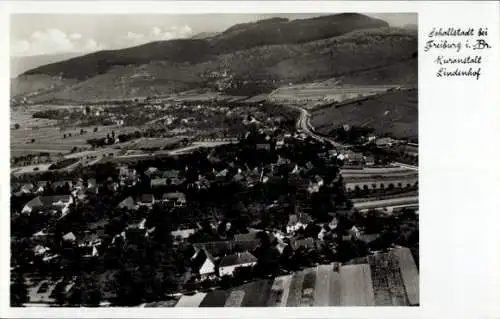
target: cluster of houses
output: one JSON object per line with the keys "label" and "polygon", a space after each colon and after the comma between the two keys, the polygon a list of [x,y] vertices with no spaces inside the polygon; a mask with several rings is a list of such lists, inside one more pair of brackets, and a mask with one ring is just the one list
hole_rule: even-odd
{"label": "cluster of houses", "polygon": [[[292,252],[301,249],[307,251],[318,250],[328,235],[332,238],[337,238],[338,234],[337,230],[338,220],[334,216],[330,222],[319,224],[315,223],[312,217],[305,213],[290,214],[285,233],[279,230],[267,231],[249,228],[247,233],[234,235],[234,239],[197,243],[193,243],[194,253],[190,259],[192,277],[201,281],[227,275],[232,276],[238,268],[251,267],[256,265],[257,259],[252,253],[262,243],[257,234],[265,233],[273,247],[282,255],[288,245]],[[368,244],[378,238],[378,234],[366,234],[358,227],[354,225],[340,234],[342,241],[360,240]],[[191,232],[185,232],[187,240],[189,236],[198,230],[193,228]],[[335,244],[330,247],[335,252]]]}

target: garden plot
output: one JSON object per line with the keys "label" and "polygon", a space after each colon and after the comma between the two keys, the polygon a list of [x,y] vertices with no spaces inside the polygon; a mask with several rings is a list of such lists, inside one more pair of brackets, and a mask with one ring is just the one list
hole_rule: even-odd
{"label": "garden plot", "polygon": [[316,270],[316,280],[314,293],[313,297],[314,301],[314,306],[329,306],[330,288],[330,276],[333,275],[333,264],[328,265],[319,265]]}
{"label": "garden plot", "polygon": [[387,277],[388,283],[392,298],[393,304],[395,306],[404,306],[408,305],[406,294],[403,281],[400,270],[399,261],[395,258],[393,254],[386,254],[385,257],[387,261],[387,266],[388,270],[387,273]]}
{"label": "garden plot", "polygon": [[316,279],[316,268],[310,268],[305,271],[305,273],[302,288],[302,294],[300,304],[301,307],[310,307],[314,306],[314,299],[313,299],[315,287]]}
{"label": "garden plot", "polygon": [[362,264],[360,265],[350,265],[342,266],[339,271],[340,275],[341,295],[341,306],[374,306],[375,304],[369,264]]}
{"label": "garden plot", "polygon": [[387,270],[383,263],[383,254],[376,254],[369,257],[369,261],[372,277],[374,293],[375,304],[378,306],[392,306],[392,299],[386,275]]}
{"label": "garden plot", "polygon": [[289,307],[296,307],[300,305],[300,303],[302,295],[302,288],[304,280],[305,272],[303,271],[298,271],[300,272],[296,272],[292,279],[290,286],[289,296],[288,297],[286,306]]}
{"label": "garden plot", "polygon": [[340,275],[338,271],[339,267],[339,263],[333,263],[333,270],[329,275],[330,284],[329,282],[330,290],[329,306],[340,306],[341,304],[341,292],[342,294],[341,288]]}
{"label": "garden plot", "polygon": [[292,279],[293,275],[288,275],[282,276],[276,278],[272,286],[267,306],[283,307],[286,306],[287,301],[289,294],[290,286]]}
{"label": "garden plot", "polygon": [[224,307],[226,301],[229,294],[229,292],[224,290],[213,290],[215,291],[210,291],[201,302],[198,307]]}
{"label": "garden plot", "polygon": [[399,269],[399,264],[395,258],[388,254],[377,254],[370,257],[370,266],[372,274],[375,300],[376,305],[381,306],[402,306],[407,305],[403,283]]}
{"label": "garden plot", "polygon": [[180,299],[175,306],[176,307],[196,307],[200,306],[201,302],[203,301],[207,294],[205,293],[195,293],[197,294],[191,296],[183,295]]}
{"label": "garden plot", "polygon": [[225,303],[224,307],[240,307],[242,303],[245,293],[243,290],[233,290],[228,297]]}
{"label": "garden plot", "polygon": [[241,289],[246,293],[241,304],[242,307],[263,307],[267,305],[273,282],[273,280],[260,280],[248,283],[237,289]]}
{"label": "garden plot", "polygon": [[406,292],[406,294],[409,304],[413,306],[419,304],[419,274],[413,257],[412,256],[411,251],[407,248],[396,248],[393,252],[399,262],[401,276],[403,281]]}

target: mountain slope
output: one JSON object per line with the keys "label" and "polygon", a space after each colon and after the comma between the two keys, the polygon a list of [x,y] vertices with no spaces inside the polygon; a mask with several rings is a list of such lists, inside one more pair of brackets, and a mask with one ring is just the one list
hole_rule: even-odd
{"label": "mountain slope", "polygon": [[41,66],[58,62],[73,58],[84,54],[80,53],[61,53],[63,54],[43,55],[15,57],[10,58],[10,74],[11,78],[16,77],[21,74],[27,71]]}
{"label": "mountain slope", "polygon": [[416,141],[418,140],[418,90],[414,89],[383,93],[369,98],[361,102],[355,102],[339,106],[334,105],[329,107],[316,110],[312,113],[311,125],[320,133],[328,135],[334,130],[345,124],[353,126],[372,128],[379,135],[386,134],[398,138],[404,138]]}
{"label": "mountain slope", "polygon": [[[410,30],[385,27],[386,23],[358,14],[343,14],[302,20],[270,19],[254,23],[237,25],[210,39],[190,39],[156,42],[121,50],[99,52],[30,70],[16,80],[20,83],[38,81],[38,77],[53,78],[66,81],[70,84],[51,88],[50,92],[39,92],[32,99],[39,102],[56,99],[77,101],[126,98],[165,94],[200,87],[213,87],[222,76],[206,77],[213,71],[227,70],[231,76],[233,83],[252,82],[266,83],[270,86],[277,86],[283,83],[307,81],[335,77],[354,82],[373,81],[380,84],[398,82],[403,78],[406,83],[416,83],[416,72],[417,32]],[[384,27],[367,28],[378,24]],[[276,30],[281,30],[281,36],[276,34]]]}
{"label": "mountain slope", "polygon": [[307,19],[290,20],[282,18],[275,18],[263,20],[253,23],[242,24],[233,26],[218,36],[211,40],[217,52],[231,52],[236,50],[247,49],[258,46],[277,44],[288,44],[308,42],[338,36],[356,30],[362,29],[388,27],[388,23],[382,20],[372,18],[365,15],[354,13],[341,13],[343,14],[330,15]]}

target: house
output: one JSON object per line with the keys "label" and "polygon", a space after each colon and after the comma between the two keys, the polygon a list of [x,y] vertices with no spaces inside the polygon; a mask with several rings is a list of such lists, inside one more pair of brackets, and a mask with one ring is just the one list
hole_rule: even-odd
{"label": "house", "polygon": [[130,196],[126,198],[118,204],[118,207],[122,209],[132,210],[136,210],[137,208],[137,206],[134,201],[132,197]]}
{"label": "house", "polygon": [[86,232],[83,236],[79,236],[78,240],[78,246],[81,247],[93,247],[100,246],[102,242],[101,239],[98,234],[94,233]]}
{"label": "house", "polygon": [[388,137],[382,137],[384,138],[379,138],[375,140],[375,143],[377,147],[390,147],[395,144],[395,142],[392,138]]}
{"label": "house", "polygon": [[55,195],[51,196],[38,196],[34,198],[24,205],[22,212],[29,214],[34,210],[44,211],[42,210],[50,211],[60,211],[64,216],[69,211],[69,207],[73,202],[72,196],[68,195]]}
{"label": "house", "polygon": [[97,194],[98,192],[98,186],[97,182],[95,178],[89,178],[87,182],[87,191]]}
{"label": "house", "polygon": [[240,241],[234,240],[220,241],[216,241],[200,243],[194,243],[193,246],[196,249],[200,249],[204,248],[213,256],[217,257],[226,255],[231,254],[235,252],[252,251],[260,245],[260,240],[254,239],[256,240]]}
{"label": "house", "polygon": [[152,194],[142,194],[140,197],[139,201],[136,203],[140,206],[152,207],[154,205],[155,201],[154,195]]}
{"label": "house", "polygon": [[370,166],[376,165],[375,164],[375,159],[373,155],[367,155],[369,156],[364,156],[365,165]]}
{"label": "house", "polygon": [[331,229],[329,230],[333,230],[337,228],[338,224],[338,219],[335,217],[334,216],[332,220],[328,225],[328,227]]}
{"label": "house", "polygon": [[270,151],[271,149],[271,144],[269,143],[260,143],[256,145],[257,150],[263,150]]}
{"label": "house", "polygon": [[56,191],[62,188],[68,187],[69,189],[70,190],[71,190],[73,186],[73,182],[70,180],[59,180],[61,181],[56,181],[52,183],[52,189]]}
{"label": "house", "polygon": [[41,256],[45,255],[46,252],[50,251],[50,248],[40,245],[36,245],[33,250],[35,256]]}
{"label": "house", "polygon": [[147,219],[145,218],[144,218],[139,222],[133,223],[127,226],[126,229],[135,229],[144,230],[145,228]]}
{"label": "house", "polygon": [[353,225],[349,231],[349,232],[353,239],[359,239],[359,238],[361,234],[360,230],[354,225]]}
{"label": "house", "polygon": [[196,251],[191,260],[191,269],[192,273],[195,273],[199,275],[201,280],[204,280],[215,275],[216,273],[215,260],[213,256],[204,248],[203,248]]}
{"label": "house", "polygon": [[172,237],[175,239],[185,240],[195,233],[196,233],[197,229],[195,228],[190,228],[186,229],[178,229],[171,232]]}
{"label": "house", "polygon": [[222,258],[218,267],[220,276],[229,275],[229,276],[233,275],[236,268],[241,267],[250,267],[254,266],[257,262],[257,258],[247,251],[238,253],[225,256]]}
{"label": "house", "polygon": [[363,163],[364,159],[364,157],[362,153],[358,153],[351,150],[349,150],[345,152],[339,155],[338,154],[338,159],[339,159],[349,164],[359,164]]}
{"label": "house", "polygon": [[278,242],[280,243],[277,243],[275,247],[276,247],[276,248],[280,254],[284,254],[283,253],[285,249],[288,245],[288,244],[282,242]]}
{"label": "house", "polygon": [[40,194],[44,192],[47,187],[48,183],[48,181],[39,181],[37,184],[35,192],[36,194]]}
{"label": "house", "polygon": [[63,235],[62,239],[65,241],[70,242],[74,242],[76,240],[76,236],[72,233],[74,232],[70,232],[68,233],[64,235]]}
{"label": "house", "polygon": [[35,185],[32,183],[25,183],[27,184],[23,184],[20,189],[19,192],[23,194],[30,194],[34,192],[35,190]]}
{"label": "house", "polygon": [[165,202],[170,202],[174,204],[174,206],[179,207],[185,206],[187,202],[186,199],[185,194],[180,192],[174,192],[170,193],[167,193],[163,194],[162,200]]}
{"label": "house", "polygon": [[179,178],[179,171],[177,170],[165,170],[167,171],[163,171],[161,174],[163,178],[168,179],[174,180]]}
{"label": "house", "polygon": [[308,224],[312,222],[312,219],[308,214],[302,213],[298,214],[293,214],[289,215],[289,221],[286,227],[287,233],[289,234],[295,232],[301,228],[305,228]]}
{"label": "house", "polygon": [[293,250],[296,250],[300,248],[310,249],[314,249],[315,247],[315,243],[313,238],[309,237],[308,238],[302,239],[296,239],[292,238],[290,241],[291,246]]}
{"label": "house", "polygon": [[151,179],[150,186],[151,184],[151,188],[154,188],[163,187],[167,185],[167,178],[153,178],[155,179]]}
{"label": "house", "polygon": [[137,173],[135,169],[131,169],[125,166],[121,166],[123,167],[120,167],[119,180],[120,178],[120,184],[125,185],[134,185],[138,182],[138,177]]}
{"label": "house", "polygon": [[86,258],[90,258],[99,256],[99,250],[98,252],[97,246],[83,246],[79,248],[82,253],[82,257]]}
{"label": "house", "polygon": [[158,173],[159,172],[158,168],[154,167],[150,167],[143,173],[146,175],[149,177],[150,177]]}
{"label": "house", "polygon": [[262,230],[257,229],[249,228],[248,233],[236,234],[234,236],[234,241],[239,242],[260,241],[259,233],[264,233],[266,234],[268,238],[270,243],[273,243],[275,239],[277,239],[275,235],[274,234],[270,232],[266,232]]}

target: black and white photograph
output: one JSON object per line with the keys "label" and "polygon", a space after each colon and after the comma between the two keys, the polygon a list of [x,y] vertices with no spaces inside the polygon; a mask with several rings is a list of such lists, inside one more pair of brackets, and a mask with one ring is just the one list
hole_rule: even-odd
{"label": "black and white photograph", "polygon": [[334,12],[330,13],[196,14],[12,14],[10,20],[10,307],[283,307],[420,306],[419,258],[418,13]]}

